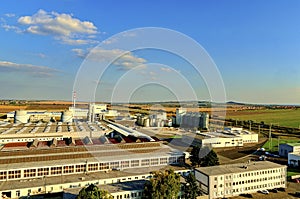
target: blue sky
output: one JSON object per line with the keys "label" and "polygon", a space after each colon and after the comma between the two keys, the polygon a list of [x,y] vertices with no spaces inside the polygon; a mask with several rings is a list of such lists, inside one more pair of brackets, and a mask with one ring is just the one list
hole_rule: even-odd
{"label": "blue sky", "polygon": [[[120,32],[135,28],[148,27],[161,27],[178,31],[190,37],[203,46],[218,67],[224,82],[227,99],[240,102],[261,103],[300,104],[300,1],[252,0],[244,0],[176,1],[172,0],[160,1],[140,1],[136,0],[124,1],[72,1],[68,0],[54,1],[29,1],[3,0],[0,7],[0,37],[1,41],[0,56],[0,99],[56,99],[71,100],[73,85],[76,74],[88,52],[104,40]],[[111,89],[118,80],[136,64],[159,63],[167,65],[189,80],[197,95],[200,100],[210,100],[207,86],[203,80],[186,61],[168,53],[155,50],[138,50],[129,54],[126,58],[121,58],[108,69],[100,80],[100,87],[96,93],[97,100],[109,100],[111,96]],[[165,100],[174,100],[174,94],[167,89],[156,85],[140,87],[131,97],[138,101]],[[146,70],[145,78],[150,78],[154,80],[159,72],[155,67],[150,67],[136,74],[143,79]],[[109,52],[101,52],[102,56],[124,50],[116,48]],[[172,75],[165,78],[172,82]]]}

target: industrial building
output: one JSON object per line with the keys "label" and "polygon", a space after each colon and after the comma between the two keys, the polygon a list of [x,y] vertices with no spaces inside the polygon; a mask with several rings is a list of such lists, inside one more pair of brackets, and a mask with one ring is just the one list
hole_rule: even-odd
{"label": "industrial building", "polygon": [[141,176],[136,174],[131,176],[128,174],[119,178],[117,173],[108,177],[105,173],[118,172],[129,169],[136,171],[140,169],[146,169],[150,167],[165,167],[169,165],[179,165],[184,163],[184,153],[180,151],[163,144],[157,138],[148,136],[142,133],[119,124],[110,121],[94,122],[82,122],[78,121],[75,123],[65,123],[61,122],[49,123],[40,122],[36,124],[29,123],[25,124],[20,123],[16,124],[5,123],[1,125],[0,132],[1,136],[0,143],[0,185],[0,194],[15,198],[22,196],[32,195],[51,192],[59,192],[67,188],[82,187],[90,183],[103,184],[115,183],[123,181],[137,180],[145,178],[145,173]]}
{"label": "industrial building", "polygon": [[78,108],[73,106],[68,108],[70,109],[62,112],[51,112],[44,110],[19,110],[7,113],[7,119],[12,121],[13,119],[14,123],[25,123],[43,121],[43,122],[58,121],[67,122],[71,122],[75,119],[83,119],[91,121],[91,122],[104,119],[107,118],[116,117],[120,114],[115,110],[108,110],[106,104],[95,104],[93,103],[88,105],[88,108]]}
{"label": "industrial building", "polygon": [[263,190],[278,188],[286,188],[287,184],[286,179],[287,171],[287,167],[284,165],[280,165],[272,162],[264,161],[258,162],[250,162],[243,164],[236,164],[224,165],[209,167],[201,167],[195,169],[195,176],[199,184],[202,191],[207,194],[209,198],[225,198],[230,197],[237,196],[241,194],[252,193]]}
{"label": "industrial building", "polygon": [[293,153],[288,153],[288,162],[289,166],[293,167],[297,167],[300,168],[300,152],[291,152]]}
{"label": "industrial building", "polygon": [[158,112],[150,115],[146,115],[140,114],[137,115],[137,124],[141,126],[148,127],[161,127],[168,126],[170,122],[169,121],[167,118],[167,116],[166,112]]}
{"label": "industrial building", "polygon": [[285,157],[287,158],[289,153],[294,153],[292,152],[298,153],[296,152],[300,153],[300,143],[286,143],[284,144],[280,144],[279,147],[279,151],[278,151],[280,156]]}
{"label": "industrial building", "polygon": [[183,128],[192,129],[197,128],[204,129],[208,129],[209,127],[209,115],[208,113],[200,112],[187,112],[187,110],[183,108],[177,108],[176,111],[176,125],[181,127]]}
{"label": "industrial building", "polygon": [[241,147],[245,145],[243,144],[253,143],[257,143],[258,141],[258,134],[256,133],[244,130],[237,131],[235,130],[230,130],[228,129],[223,131],[209,132],[197,132],[196,136],[186,134],[188,135],[183,135],[183,141],[188,142],[186,143],[191,143],[191,139],[198,139],[203,146],[208,146],[212,148],[233,147]]}

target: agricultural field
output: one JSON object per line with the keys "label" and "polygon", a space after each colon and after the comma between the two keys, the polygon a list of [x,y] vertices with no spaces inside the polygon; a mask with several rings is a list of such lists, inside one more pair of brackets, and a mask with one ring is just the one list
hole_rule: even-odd
{"label": "agricultural field", "polygon": [[279,139],[279,144],[290,143],[295,143],[300,142],[300,139],[294,138],[296,139],[289,138],[291,139],[280,139],[272,138],[272,141],[268,141],[261,147],[264,148],[268,151],[271,152],[278,152],[278,141]]}
{"label": "agricultural field", "polygon": [[300,109],[299,108],[295,109],[273,109],[251,110],[231,111],[227,111],[226,119],[247,120],[251,120],[258,123],[262,121],[266,124],[271,124],[271,123],[277,126],[291,127],[296,128],[300,128]]}

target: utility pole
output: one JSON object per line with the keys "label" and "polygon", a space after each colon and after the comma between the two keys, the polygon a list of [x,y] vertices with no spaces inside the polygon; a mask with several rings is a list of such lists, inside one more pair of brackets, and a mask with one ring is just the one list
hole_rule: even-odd
{"label": "utility pole", "polygon": [[278,139],[277,140],[278,144],[277,148],[278,146],[278,152],[279,150],[280,140],[280,136],[278,134]]}
{"label": "utility pole", "polygon": [[251,121],[248,123],[250,124],[249,129],[250,132],[251,130]]}
{"label": "utility pole", "polygon": [[271,150],[272,143],[271,130],[272,124],[270,124],[269,129],[269,150]]}

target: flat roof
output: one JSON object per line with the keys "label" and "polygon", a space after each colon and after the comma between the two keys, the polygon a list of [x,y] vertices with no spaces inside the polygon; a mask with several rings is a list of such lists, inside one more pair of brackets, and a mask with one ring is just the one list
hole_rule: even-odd
{"label": "flat roof", "polygon": [[[116,183],[113,184],[97,185],[101,190],[105,190],[112,194],[112,193],[116,193],[126,191],[142,190],[144,189],[144,185],[146,181],[147,180],[133,180],[135,181],[131,181]],[[70,194],[74,195],[74,197],[79,194],[79,193],[82,188],[83,187],[79,187],[77,188],[72,188],[64,189],[64,193]]]}
{"label": "flat roof", "polygon": [[[163,144],[160,148],[139,148],[131,150],[132,149],[122,149],[115,147],[114,150],[87,151],[77,151],[65,153],[39,154],[31,155],[4,157],[0,157],[0,160],[7,161],[7,164],[0,164],[0,170],[19,169],[25,168],[48,167],[59,165],[68,165],[79,164],[89,162],[106,162],[128,160],[149,158],[149,159],[153,158],[168,157],[176,155],[184,155],[181,151],[177,150]],[[22,160],[25,158],[29,161],[10,161],[11,159]],[[88,154],[85,156],[77,156],[80,154]],[[53,156],[55,158],[50,158]],[[38,159],[36,158],[41,157]]]}
{"label": "flat roof", "polygon": [[94,181],[115,178],[120,178],[120,179],[131,176],[146,175],[150,174],[150,172],[160,170],[172,169],[176,171],[185,170],[190,170],[185,167],[173,166],[169,165],[167,166],[155,166],[140,168],[135,168],[125,169],[122,171],[114,171],[104,172],[104,171],[75,174],[68,175],[50,176],[43,177],[31,179],[21,180],[16,180],[0,181],[0,186],[2,191],[9,190],[26,188],[35,187],[41,187],[55,185],[57,184],[74,183],[85,185],[87,181]]}
{"label": "flat roof", "polygon": [[[196,170],[209,176],[222,175],[238,173],[253,171],[269,169],[285,167],[287,166],[278,164],[268,161],[258,161],[256,162],[244,163],[243,165],[242,163],[236,164],[222,165],[207,167],[202,167],[196,168]],[[245,167],[246,165],[246,169]]]}
{"label": "flat roof", "polygon": [[295,147],[296,146],[300,146],[300,143],[284,143],[287,145]]}

